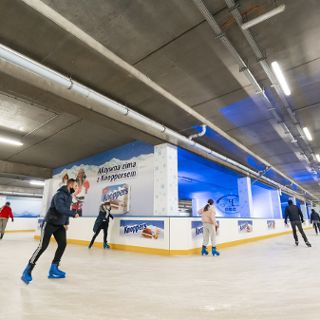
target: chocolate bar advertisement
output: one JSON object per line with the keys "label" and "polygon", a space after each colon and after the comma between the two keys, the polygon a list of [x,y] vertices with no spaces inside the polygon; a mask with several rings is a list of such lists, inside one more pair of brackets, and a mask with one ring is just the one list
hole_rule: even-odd
{"label": "chocolate bar advertisement", "polygon": [[[203,238],[203,223],[200,221],[191,221],[192,239],[197,239],[199,237]],[[218,221],[216,221],[216,231],[217,235],[219,234],[220,222]]]}
{"label": "chocolate bar advertisement", "polygon": [[242,221],[238,221],[238,229],[239,233],[249,233],[253,232],[253,221],[251,220],[240,220]]}
{"label": "chocolate bar advertisement", "polygon": [[133,143],[116,148],[70,164],[65,167],[55,169],[51,188],[48,198],[51,198],[58,188],[65,186],[68,179],[72,178],[76,180],[75,190],[72,201],[72,210],[82,216],[92,217],[97,215],[102,201],[110,200],[112,209],[111,213],[117,215],[125,214],[128,215],[150,215],[153,211],[154,166],[154,161],[153,146],[139,142],[133,142]]}
{"label": "chocolate bar advertisement", "polygon": [[105,187],[102,191],[101,203],[102,202],[110,201],[112,210],[112,213],[116,215],[119,214],[125,214],[129,212],[129,210],[130,188],[128,184],[124,183],[124,184],[113,185]]}
{"label": "chocolate bar advertisement", "polygon": [[267,226],[269,230],[275,229],[275,223],[276,225],[275,220],[267,220]]}
{"label": "chocolate bar advertisement", "polygon": [[150,241],[163,240],[164,238],[164,221],[160,220],[120,220],[120,233],[121,237],[145,239],[149,239]]}

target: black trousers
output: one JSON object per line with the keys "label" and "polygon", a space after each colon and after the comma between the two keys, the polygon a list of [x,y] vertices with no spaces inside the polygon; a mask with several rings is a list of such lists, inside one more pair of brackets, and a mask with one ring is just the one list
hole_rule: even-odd
{"label": "black trousers", "polygon": [[319,231],[320,234],[320,221],[315,221],[317,222],[313,222],[313,226],[316,232],[317,235]]}
{"label": "black trousers", "polygon": [[49,244],[51,236],[53,235],[58,245],[58,247],[55,253],[54,259],[53,259],[52,263],[59,264],[65,250],[66,246],[66,231],[64,226],[59,226],[51,224],[47,222],[44,222],[41,232],[41,237],[39,245],[29,261],[30,264],[35,265],[37,261],[43,253],[47,248]]}
{"label": "black trousers", "polygon": [[308,242],[308,240],[303,229],[302,224],[300,221],[291,221],[291,225],[293,232],[293,236],[296,242],[298,242],[297,229],[296,231],[297,227],[299,231],[303,238],[306,243]]}
{"label": "black trousers", "polygon": [[108,229],[109,222],[107,221],[102,223],[101,224],[95,233],[89,245],[89,248],[91,248],[94,243],[96,238],[99,234],[102,229],[104,233],[103,236],[103,243],[105,244],[107,243]]}

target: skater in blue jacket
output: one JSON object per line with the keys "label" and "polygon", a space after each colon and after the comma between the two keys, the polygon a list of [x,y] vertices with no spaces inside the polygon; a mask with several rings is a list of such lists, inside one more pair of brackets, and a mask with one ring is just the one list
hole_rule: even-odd
{"label": "skater in blue jacket", "polygon": [[96,219],[93,229],[94,234],[88,248],[90,249],[93,245],[96,238],[99,234],[102,229],[104,233],[103,238],[103,248],[105,249],[109,249],[110,247],[108,244],[107,240],[109,223],[109,218],[114,219],[113,215],[111,213],[111,205],[110,201],[105,201],[107,202],[102,203],[100,207],[98,216]]}

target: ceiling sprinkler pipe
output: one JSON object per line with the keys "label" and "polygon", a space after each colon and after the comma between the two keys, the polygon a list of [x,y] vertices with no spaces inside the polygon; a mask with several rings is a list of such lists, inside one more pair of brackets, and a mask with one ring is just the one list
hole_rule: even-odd
{"label": "ceiling sprinkler pipe", "polygon": [[206,125],[202,125],[202,129],[201,132],[194,134],[189,136],[189,139],[192,140],[196,138],[201,137],[205,135],[207,129]]}
{"label": "ceiling sprinkler pipe", "polygon": [[[24,59],[24,57],[12,50],[0,44],[0,62],[1,70],[22,80],[31,82],[33,85],[61,96],[68,100],[75,102],[90,110],[94,110],[105,116],[112,118],[124,123],[128,123],[125,118],[130,118],[133,122],[132,126],[149,134],[168,141],[175,144],[181,144],[195,150],[200,150],[209,154],[212,159],[219,160],[232,165],[234,168],[238,168],[247,173],[257,177],[258,173],[243,165],[191,140],[187,137],[162,125],[115,101],[108,98],[85,86],[75,81],[70,86],[70,79],[56,72],[29,59]],[[280,186],[283,190],[285,187],[274,181],[263,177],[264,180],[275,186]],[[306,192],[312,197],[315,197],[306,190],[299,186],[300,189]],[[295,193],[292,189],[290,193]],[[21,60],[27,63],[21,63]]]}

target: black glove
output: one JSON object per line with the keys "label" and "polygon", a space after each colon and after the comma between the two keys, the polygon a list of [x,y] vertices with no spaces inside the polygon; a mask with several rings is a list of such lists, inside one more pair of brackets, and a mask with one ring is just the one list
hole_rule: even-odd
{"label": "black glove", "polygon": [[285,220],[285,224],[287,225],[287,220]]}
{"label": "black glove", "polygon": [[304,223],[304,220],[300,221],[303,223]]}
{"label": "black glove", "polygon": [[11,222],[14,222],[14,218],[10,219],[13,221]]}

